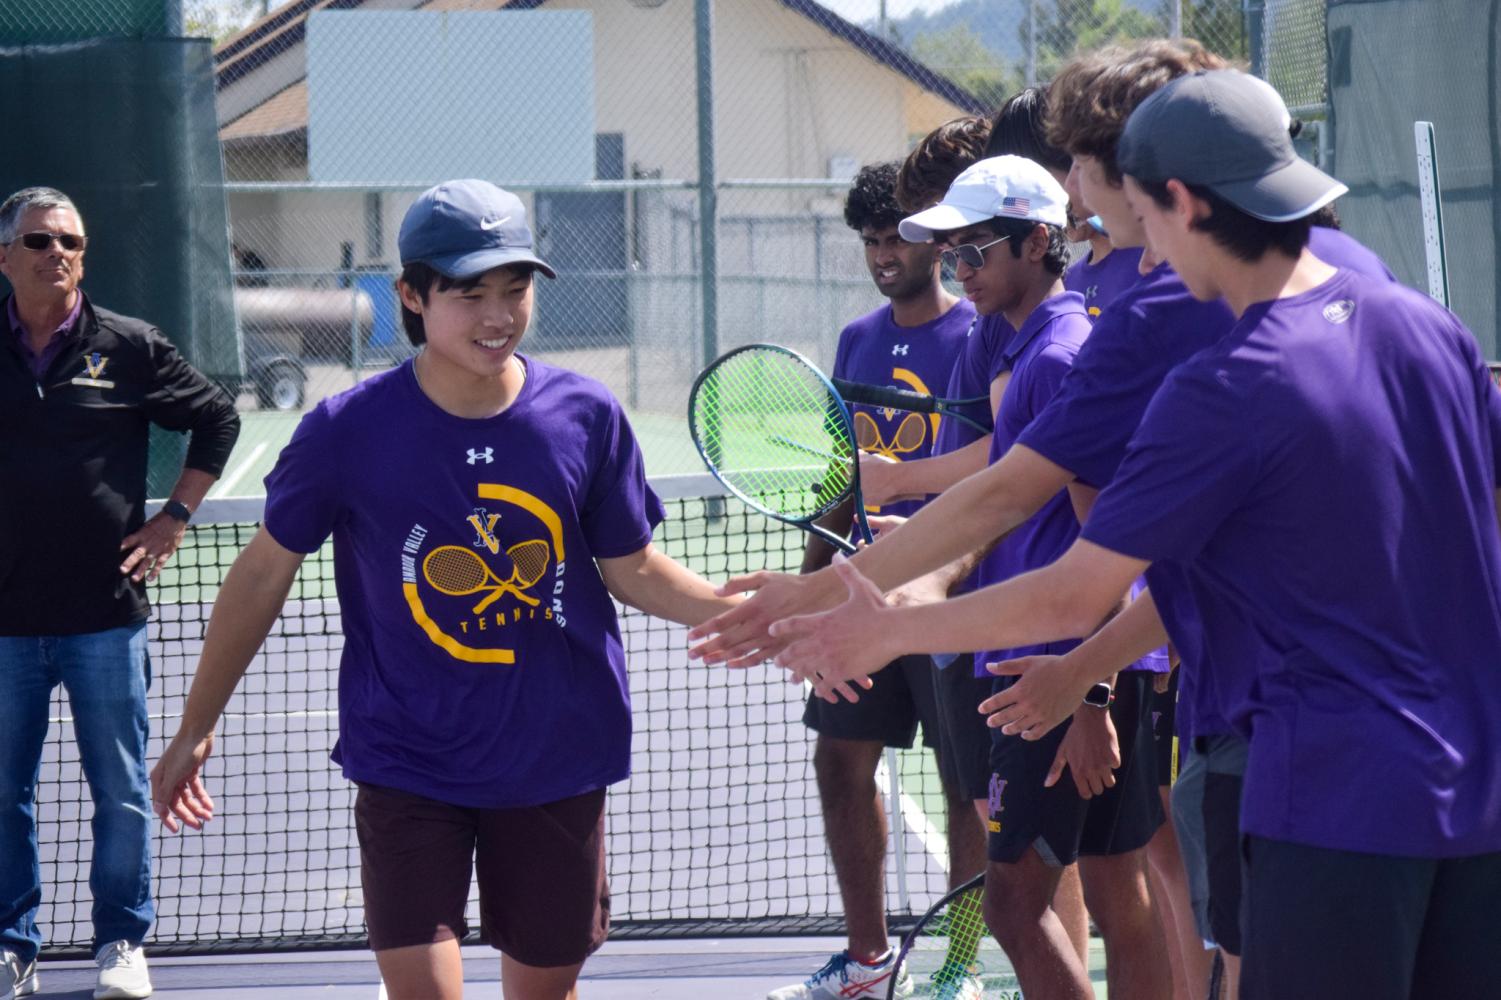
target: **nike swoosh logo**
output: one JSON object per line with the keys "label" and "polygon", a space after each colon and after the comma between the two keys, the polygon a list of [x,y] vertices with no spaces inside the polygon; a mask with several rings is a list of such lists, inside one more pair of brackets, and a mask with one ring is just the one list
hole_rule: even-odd
{"label": "nike swoosh logo", "polygon": [[480,228],[487,231],[495,229],[509,222],[512,216],[507,216],[498,220],[482,220],[480,223]]}

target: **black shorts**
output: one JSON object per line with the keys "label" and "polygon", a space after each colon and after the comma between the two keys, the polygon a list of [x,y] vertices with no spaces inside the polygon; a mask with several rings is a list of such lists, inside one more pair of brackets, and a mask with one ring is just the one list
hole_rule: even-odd
{"label": "black shorts", "polygon": [[945,786],[970,802],[987,799],[991,772],[990,764],[991,732],[977,705],[992,693],[993,677],[975,677],[972,654],[957,657],[948,667],[932,671],[938,710],[939,766]]}
{"label": "black shorts", "polygon": [[890,663],[872,676],[874,687],[859,693],[859,700],[853,704],[842,699],[833,704],[813,694],[809,695],[802,718],[806,726],[822,735],[839,739],[875,741],[892,748],[911,748],[921,722],[924,747],[939,747],[939,722],[932,674],[935,668],[927,655],[908,655]]}
{"label": "black shorts", "polygon": [[1248,749],[1246,742],[1232,735],[1202,738],[1199,742],[1205,761],[1202,807],[1209,895],[1208,916],[1213,940],[1228,954],[1235,956],[1242,954],[1242,867],[1240,822],[1243,779]]}
{"label": "black shorts", "polygon": [[1161,675],[1154,675],[1151,715],[1157,779],[1158,786],[1170,786],[1176,781],[1179,764],[1179,748],[1175,722],[1178,687],[1178,672],[1175,668],[1169,675],[1168,689],[1162,693],[1155,692],[1155,678]]}
{"label": "black shorts", "polygon": [[1145,847],[1165,819],[1155,775],[1155,756],[1151,751],[1151,675],[1140,671],[1121,672],[1110,711],[1117,734],[1122,764],[1116,772],[1116,784],[1101,795],[1081,799],[1068,772],[1049,789],[1042,785],[1072,719],[1066,721],[1041,740],[1031,742],[993,730],[991,783],[989,799],[989,860],[1013,864],[1034,846],[1048,864],[1060,867],[1074,862],[1079,855],[1098,856],[1125,854]]}
{"label": "black shorts", "polygon": [[482,937],[495,948],[526,966],[557,967],[579,964],[600,947],[608,933],[610,899],[605,875],[604,788],[539,806],[502,809],[480,809],[457,806],[394,789],[360,783],[355,805],[369,946],[376,951],[464,938],[468,930],[465,913],[473,872],[478,872]]}
{"label": "black shorts", "polygon": [[1492,915],[1501,893],[1501,852],[1457,859],[1406,858],[1334,850],[1247,836],[1242,845],[1248,872],[1246,883],[1246,932],[1240,996],[1245,1000],[1324,1000],[1331,997],[1359,997],[1363,1000],[1488,1000],[1498,995],[1495,972],[1487,958],[1499,938]]}

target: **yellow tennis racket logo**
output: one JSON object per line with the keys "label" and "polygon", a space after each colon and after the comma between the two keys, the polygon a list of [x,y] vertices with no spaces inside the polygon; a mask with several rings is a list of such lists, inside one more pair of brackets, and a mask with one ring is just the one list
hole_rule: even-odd
{"label": "yellow tennis racket logo", "polygon": [[857,442],[861,450],[894,459],[903,454],[909,454],[920,448],[926,439],[927,425],[922,415],[909,412],[898,425],[892,438],[889,442],[884,439],[875,420],[863,410],[854,414],[854,425]]}
{"label": "yellow tennis racket logo", "polygon": [[423,559],[423,574],[429,584],[442,594],[459,597],[471,595],[486,590],[490,591],[473,608],[473,614],[480,614],[503,595],[510,594],[529,606],[538,607],[539,600],[525,592],[542,579],[550,560],[550,547],[546,541],[538,539],[520,542],[506,549],[503,556],[510,565],[509,575],[503,580],[474,550],[454,545],[445,545],[435,549]]}

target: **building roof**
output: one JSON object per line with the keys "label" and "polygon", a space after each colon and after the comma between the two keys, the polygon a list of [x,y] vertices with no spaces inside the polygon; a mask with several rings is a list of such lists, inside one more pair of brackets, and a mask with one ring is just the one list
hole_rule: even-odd
{"label": "building roof", "polygon": [[[362,7],[366,0],[293,0],[220,44],[213,53],[217,88],[222,89],[304,41],[308,14],[320,10],[350,10]],[[973,94],[945,76],[920,63],[896,45],[847,20],[813,0],[776,0],[919,86],[970,113],[985,114],[990,110]],[[221,127],[221,138],[245,139],[260,136],[284,135],[307,128],[307,94],[305,77]],[[497,9],[524,10],[542,7],[548,0],[497,0]]]}

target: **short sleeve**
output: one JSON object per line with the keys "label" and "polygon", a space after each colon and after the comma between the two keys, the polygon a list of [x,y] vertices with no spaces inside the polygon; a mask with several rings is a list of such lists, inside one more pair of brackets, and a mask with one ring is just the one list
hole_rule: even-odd
{"label": "short sleeve", "polygon": [[596,558],[616,558],[640,551],[651,539],[655,527],[665,519],[665,508],[646,480],[643,457],[631,427],[617,403],[611,398],[601,429],[590,439],[593,450],[590,466],[593,472],[580,512],[581,528],[592,556]]}
{"label": "short sleeve", "polygon": [[1253,489],[1259,465],[1256,446],[1247,429],[1259,426],[1242,391],[1229,387],[1234,382],[1208,366],[1195,366],[1176,370],[1152,400],[1115,477],[1099,497],[1080,535],[1088,540],[1118,553],[1151,561],[1168,558],[1186,561],[1197,555],[1231,513],[1241,505]]}
{"label": "short sleeve", "polygon": [[316,552],[330,535],[343,511],[343,500],[340,491],[341,477],[336,425],[325,404],[320,404],[302,418],[290,441],[282,450],[273,469],[265,478],[266,496],[264,527],[279,544],[291,551],[309,554]]}
{"label": "short sleeve", "polygon": [[1043,412],[1059,391],[1072,366],[1074,353],[1060,344],[1053,343],[1047,345],[1032,358],[1027,366],[1027,382],[1025,388],[1028,412],[1033,417]]}

